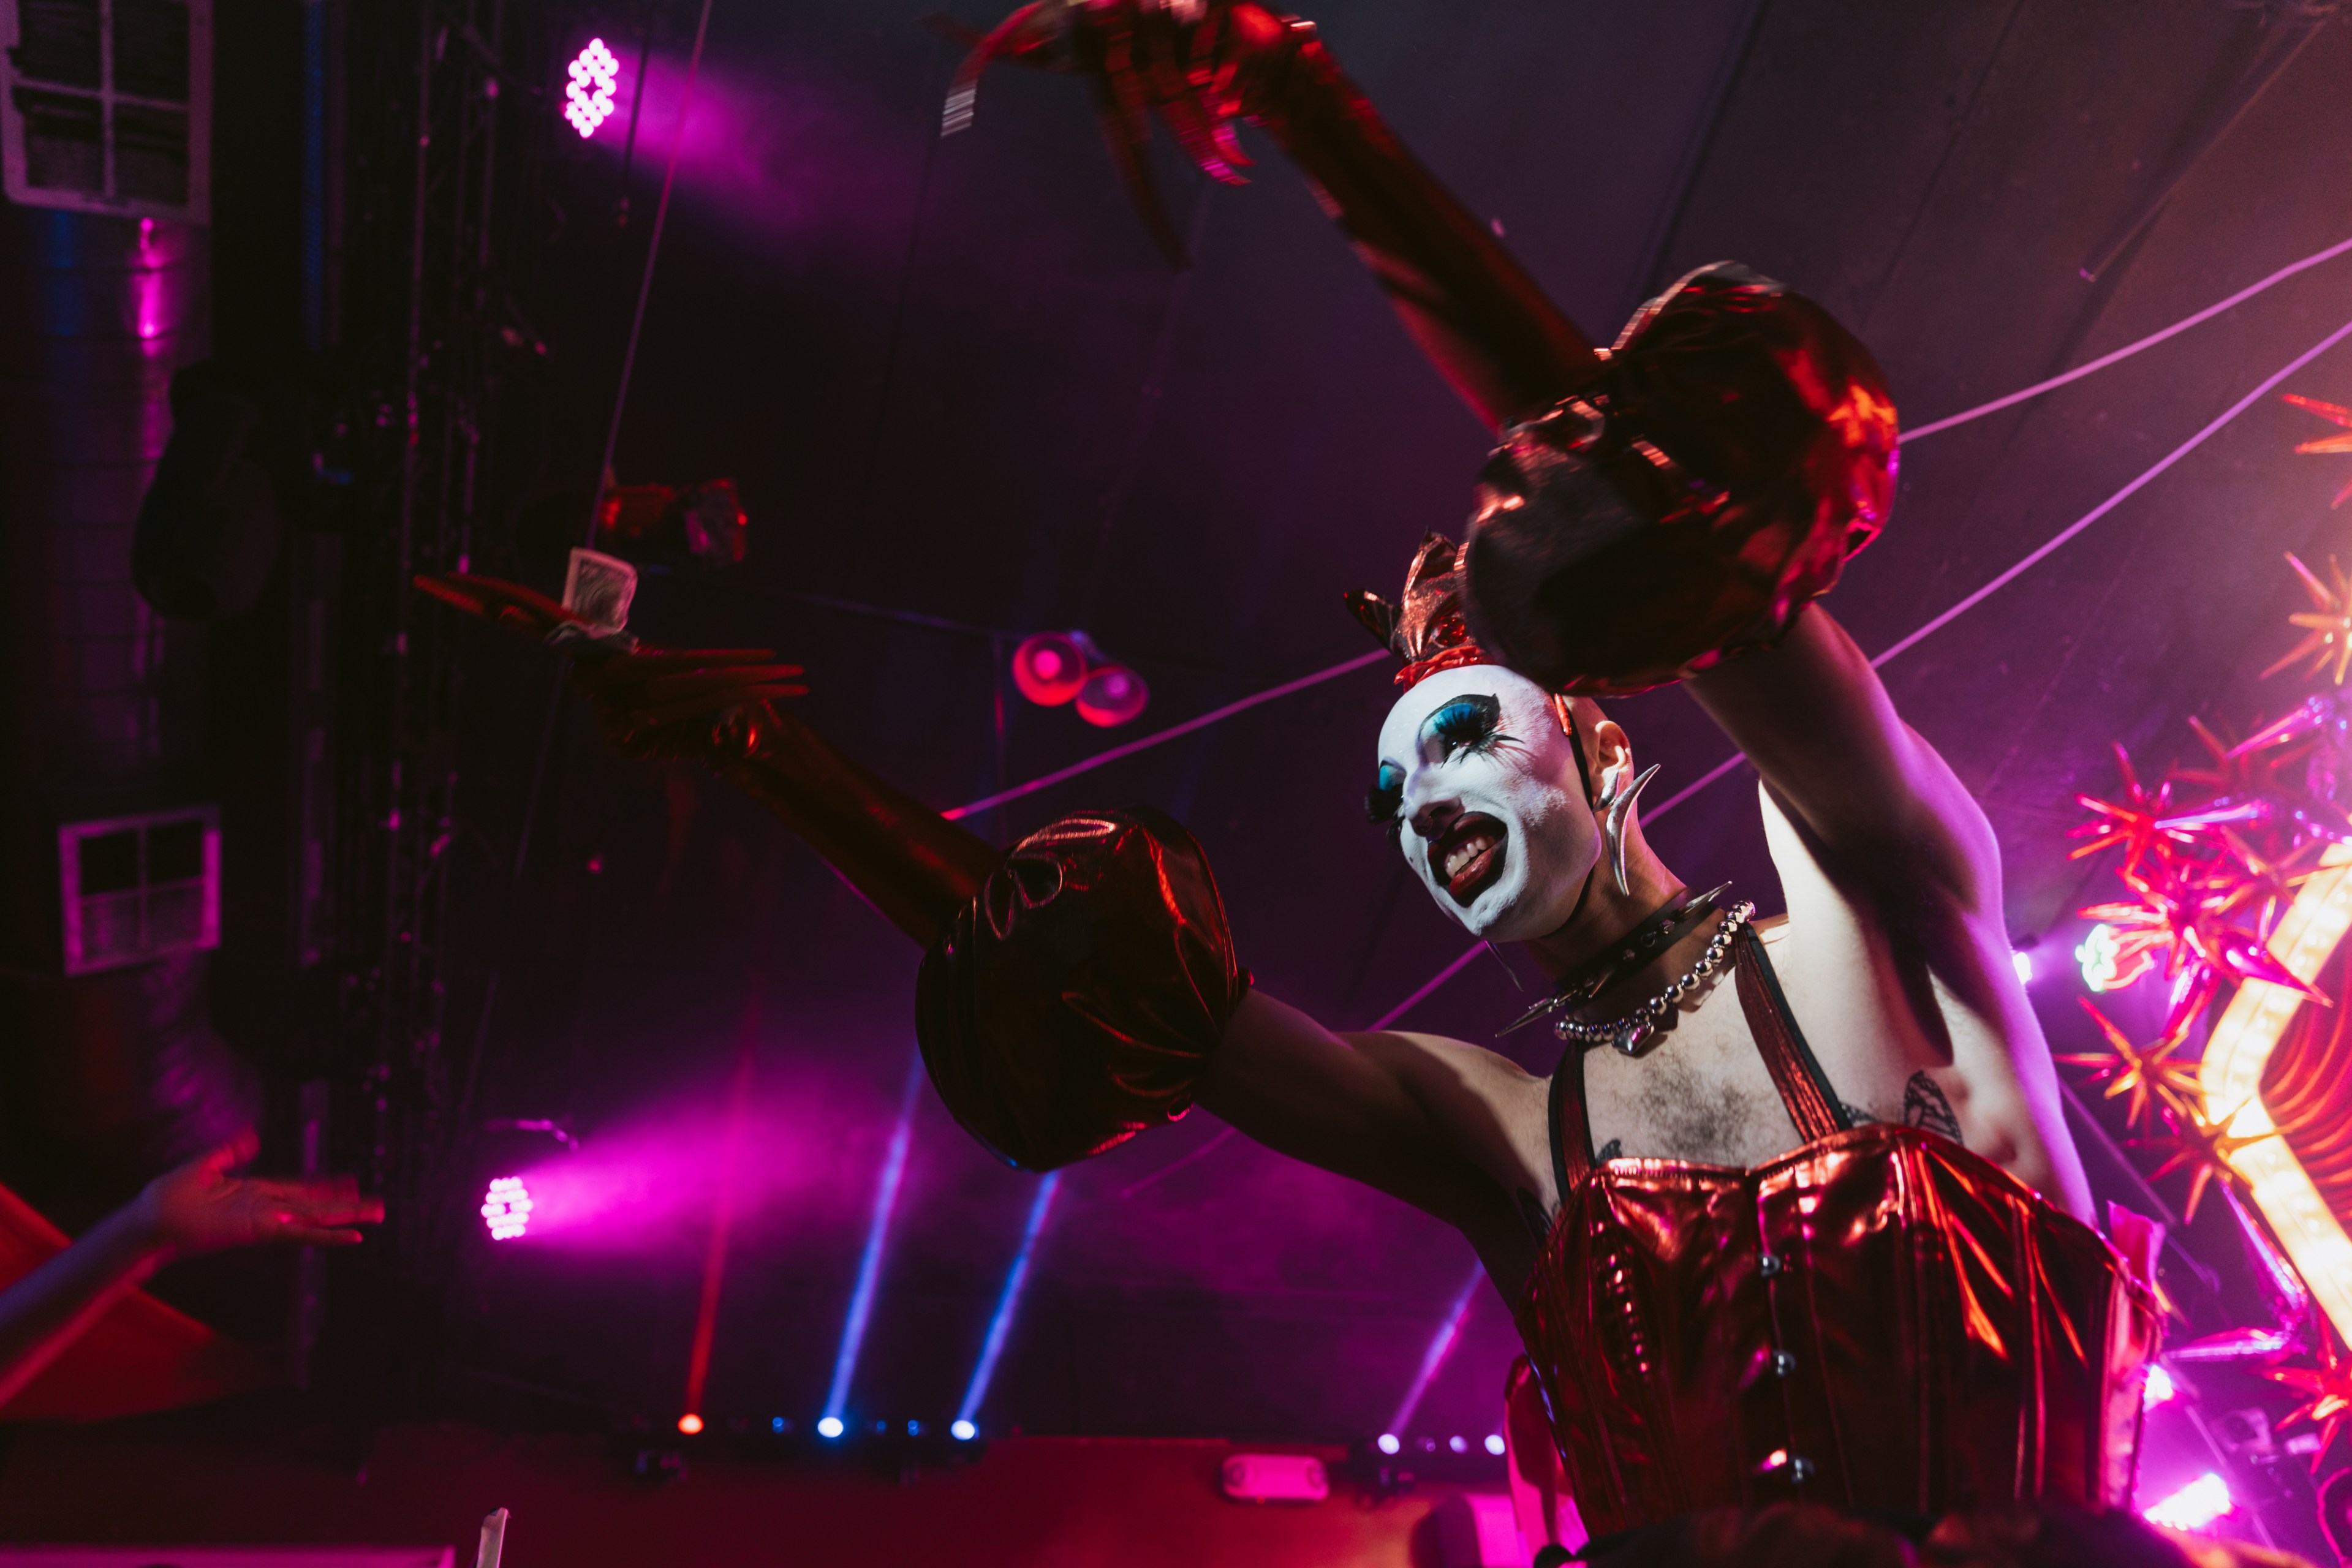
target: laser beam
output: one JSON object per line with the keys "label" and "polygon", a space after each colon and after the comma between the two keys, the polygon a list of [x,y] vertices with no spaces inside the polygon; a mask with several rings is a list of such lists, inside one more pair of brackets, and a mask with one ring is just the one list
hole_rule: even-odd
{"label": "laser beam", "polygon": [[1475,1267],[1426,1349],[1415,1376],[1384,1431],[1398,1434],[1404,1434],[1432,1383],[1446,1359],[1473,1305],[1478,1287],[1485,1277],[1483,1266]]}
{"label": "laser beam", "polygon": [[880,1174],[867,1233],[821,1422],[832,1422],[839,1431],[872,1309],[892,1217],[911,1139],[912,1120],[925,1076],[919,1051],[910,1064],[897,1121]]}
{"label": "laser beam", "polygon": [[1006,1278],[984,1338],[981,1354],[956,1416],[957,1427],[974,1423],[986,1395],[1019,1307],[1032,1260],[1049,1213],[1062,1173],[1056,1171],[1045,1176],[1033,1200],[1020,1245]]}

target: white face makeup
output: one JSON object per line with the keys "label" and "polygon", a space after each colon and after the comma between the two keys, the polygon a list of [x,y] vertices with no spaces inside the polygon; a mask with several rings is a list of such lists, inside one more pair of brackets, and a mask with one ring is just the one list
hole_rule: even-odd
{"label": "white face makeup", "polygon": [[1401,695],[1381,727],[1375,800],[1396,801],[1402,852],[1440,908],[1475,934],[1491,940],[1524,940],[1549,934],[1567,921],[1601,852],[1600,839],[1571,745],[1543,687],[1499,666],[1479,664],[1443,670]]}

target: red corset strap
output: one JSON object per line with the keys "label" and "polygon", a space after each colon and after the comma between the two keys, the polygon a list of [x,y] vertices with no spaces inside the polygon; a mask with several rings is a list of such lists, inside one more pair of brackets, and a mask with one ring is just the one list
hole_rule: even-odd
{"label": "red corset strap", "polygon": [[1203,851],[1182,827],[1158,810],[1139,808],[1068,816],[1018,842],[926,957],[918,987],[918,1035],[934,1084],[960,1124],[1010,1164],[1042,1172],[1106,1151],[1148,1127],[1180,1118],[1190,1107],[1214,1049],[1250,982],[1237,963],[1223,909]]}

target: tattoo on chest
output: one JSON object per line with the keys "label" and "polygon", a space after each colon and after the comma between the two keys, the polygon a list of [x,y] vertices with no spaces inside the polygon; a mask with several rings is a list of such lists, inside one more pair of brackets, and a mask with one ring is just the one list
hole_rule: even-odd
{"label": "tattoo on chest", "polygon": [[1837,1103],[1838,1110],[1846,1125],[1853,1127],[1876,1124],[1880,1120],[1865,1110],[1841,1101]]}
{"label": "tattoo on chest", "polygon": [[1914,1072],[1906,1084],[1903,1121],[1905,1125],[1936,1133],[1958,1143],[1963,1142],[1960,1126],[1946,1095],[1926,1071]]}
{"label": "tattoo on chest", "polygon": [[1604,1164],[1622,1156],[1622,1139],[1612,1138],[1603,1145],[1595,1154],[1596,1163]]}

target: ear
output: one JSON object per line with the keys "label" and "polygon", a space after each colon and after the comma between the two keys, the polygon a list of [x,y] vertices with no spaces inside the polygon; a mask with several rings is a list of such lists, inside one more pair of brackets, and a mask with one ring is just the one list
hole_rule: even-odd
{"label": "ear", "polygon": [[1624,730],[1614,721],[1604,717],[1583,731],[1582,737],[1588,751],[1588,771],[1604,799],[1614,794],[1632,777],[1633,765],[1630,741]]}

